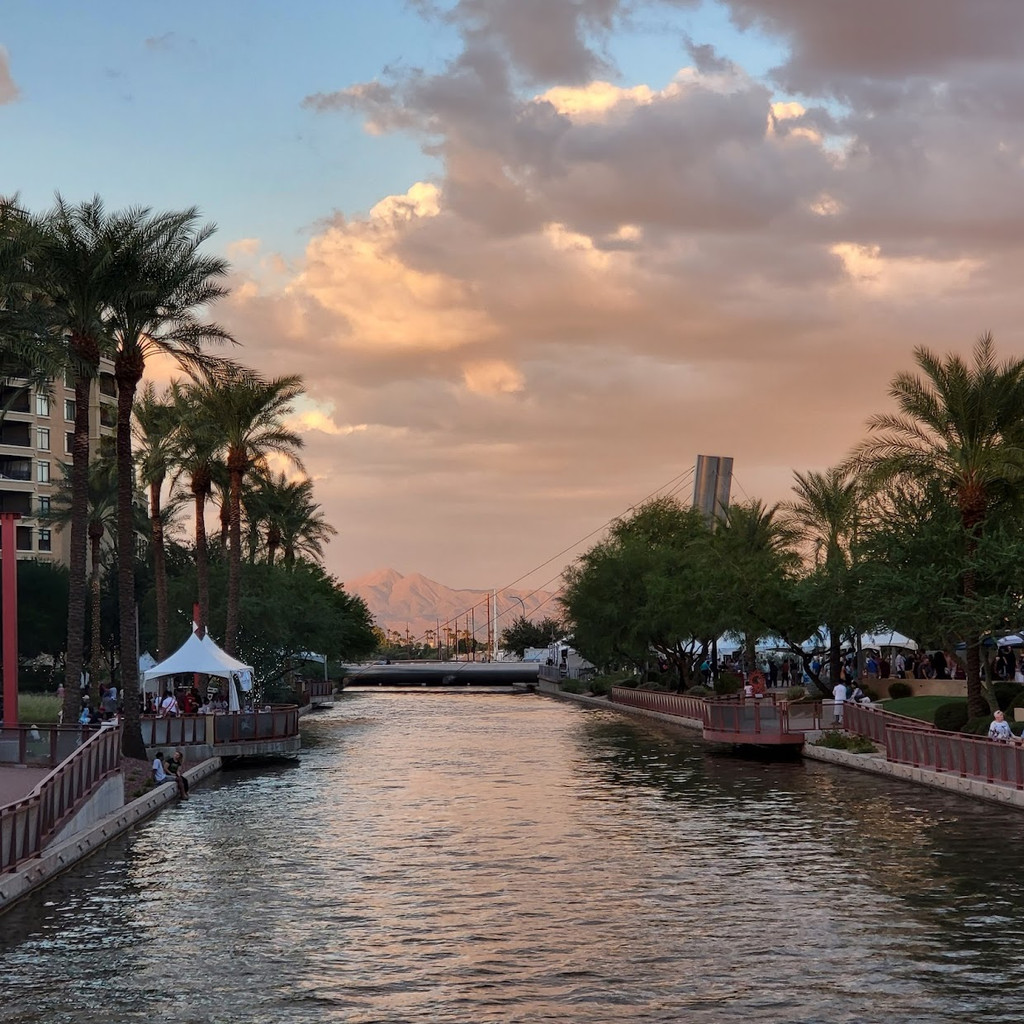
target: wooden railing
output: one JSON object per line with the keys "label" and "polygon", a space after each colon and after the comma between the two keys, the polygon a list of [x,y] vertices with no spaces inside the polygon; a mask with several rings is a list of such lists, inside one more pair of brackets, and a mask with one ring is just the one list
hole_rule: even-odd
{"label": "wooden railing", "polygon": [[23,800],[0,808],[0,872],[10,870],[26,860],[40,855],[49,839],[61,828],[103,782],[120,769],[121,729],[116,725],[98,729],[89,736],[64,760]]}
{"label": "wooden railing", "polygon": [[334,686],[330,680],[318,680],[308,681],[304,682],[303,687],[310,699],[323,698],[332,697]]}
{"label": "wooden railing", "polygon": [[611,687],[610,698],[613,702],[703,722],[705,701],[700,698],[664,691],[649,690],[626,687]]}
{"label": "wooden railing", "polygon": [[86,738],[99,731],[100,726],[69,725],[65,726],[49,725],[42,726],[21,725],[14,727],[0,728],[0,764],[17,764],[41,767],[54,767],[71,754]]}
{"label": "wooden railing", "polygon": [[232,712],[207,715],[191,715],[160,717],[142,716],[143,741],[148,748],[235,743],[251,740],[273,740],[298,736],[298,708],[292,704],[258,712]]}
{"label": "wooden railing", "polygon": [[1000,784],[1011,785],[1018,789],[1024,789],[1024,748],[1016,742],[1003,742],[935,729],[902,728],[890,726],[886,732],[886,752],[888,761]]}

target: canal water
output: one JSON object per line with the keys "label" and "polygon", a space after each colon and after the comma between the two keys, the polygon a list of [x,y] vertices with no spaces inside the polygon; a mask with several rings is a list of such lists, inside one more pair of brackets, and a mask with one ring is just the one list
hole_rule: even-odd
{"label": "canal water", "polygon": [[353,694],[304,725],[304,749],[299,765],[226,772],[0,918],[0,1020],[22,1024],[125,1022],[559,1022],[916,1022],[1019,1021],[1024,1015],[1018,981],[1024,971],[1024,884],[1021,867],[1024,815],[816,763],[760,763],[713,752],[684,733],[531,695]]}

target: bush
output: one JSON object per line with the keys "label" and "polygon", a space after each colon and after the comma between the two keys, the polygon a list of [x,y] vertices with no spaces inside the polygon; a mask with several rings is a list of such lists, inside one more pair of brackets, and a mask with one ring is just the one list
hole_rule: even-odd
{"label": "bush", "polygon": [[966,701],[952,701],[939,705],[935,710],[933,720],[937,729],[955,732],[961,731],[968,721],[968,714]]}
{"label": "bush", "polygon": [[828,730],[813,745],[830,749],[839,749],[854,753],[872,753],[876,751],[875,745],[865,737],[848,735],[837,730]]}
{"label": "bush", "polygon": [[609,694],[613,686],[622,685],[620,681],[608,676],[596,677],[590,681],[589,686],[590,691],[593,695],[603,697]]}
{"label": "bush", "polygon": [[579,680],[571,679],[564,679],[559,682],[559,687],[562,692],[573,694],[582,694],[583,690],[583,686]]}
{"label": "bush", "polygon": [[972,735],[987,735],[990,726],[992,721],[992,715],[989,714],[969,719],[963,726],[959,732]]}
{"label": "bush", "polygon": [[721,696],[727,696],[739,693],[743,688],[743,682],[741,677],[731,672],[720,672],[715,680],[714,689],[715,693]]}
{"label": "bush", "polygon": [[889,697],[893,699],[899,699],[913,696],[913,689],[910,683],[899,681],[895,681],[889,684],[888,691]]}
{"label": "bush", "polygon": [[1024,706],[1024,685],[1011,681],[998,681],[993,683],[993,689],[999,708],[1005,712],[1015,706]]}
{"label": "bush", "polygon": [[685,691],[685,695],[703,698],[707,697],[713,694],[713,690],[703,685],[698,684],[690,687]]}
{"label": "bush", "polygon": [[786,689],[785,696],[786,700],[791,701],[796,701],[804,699],[807,697],[807,689],[803,686],[791,686]]}

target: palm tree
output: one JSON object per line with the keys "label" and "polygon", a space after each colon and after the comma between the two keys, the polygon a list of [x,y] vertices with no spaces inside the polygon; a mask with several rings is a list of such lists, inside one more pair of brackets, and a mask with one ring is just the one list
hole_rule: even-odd
{"label": "palm tree", "polygon": [[323,545],[338,531],[325,521],[318,504],[313,501],[313,481],[307,478],[289,481],[283,472],[258,479],[250,504],[257,517],[256,527],[263,526],[266,530],[268,564],[274,564],[277,550],[281,549],[285,566],[293,567],[297,555],[306,555],[320,561],[323,556]]}
{"label": "palm tree", "polygon": [[[830,581],[832,592],[842,591],[844,574],[851,564],[851,547],[856,538],[861,517],[861,490],[859,481],[847,467],[833,467],[824,472],[794,473],[796,500],[784,504],[783,508],[789,522],[812,546],[815,566],[823,570]],[[828,621],[830,641],[830,679],[839,680],[841,657],[841,623]]]}
{"label": "palm tree", "polygon": [[168,656],[167,633],[168,621],[166,560],[164,534],[164,510],[162,506],[162,492],[164,483],[171,469],[176,445],[175,432],[178,424],[174,406],[169,398],[157,396],[155,386],[150,382],[145,387],[134,406],[134,422],[138,448],[140,480],[149,488],[149,514],[153,561],[156,606],[157,642],[156,658],[158,662]]}
{"label": "palm tree", "polygon": [[221,442],[219,435],[193,389],[176,381],[171,384],[170,398],[173,405],[176,424],[173,456],[175,485],[185,475],[194,506],[194,517],[198,613],[196,617],[196,629],[200,637],[205,636],[209,612],[209,552],[206,529],[206,505],[212,493],[214,470]]}
{"label": "palm tree", "polygon": [[[89,597],[90,603],[90,686],[94,707],[99,700],[102,654],[101,608],[102,544],[106,535],[113,535],[116,526],[117,504],[116,464],[111,450],[101,451],[89,466],[87,526],[90,551]],[[62,529],[72,521],[74,504],[68,467],[61,465],[62,477],[52,501],[49,514],[40,517]]]}
{"label": "palm tree", "polygon": [[303,393],[301,377],[294,374],[265,381],[250,372],[237,368],[219,380],[209,377],[195,388],[198,401],[205,405],[222,438],[226,451],[230,483],[227,618],[225,650],[232,655],[237,653],[241,567],[241,512],[243,481],[248,472],[265,464],[267,456],[276,453],[302,469],[298,454],[303,438],[283,424],[283,418],[292,412],[292,402]]}
{"label": "palm tree", "polygon": [[[968,561],[976,551],[979,537],[994,504],[1024,478],[1024,358],[997,364],[991,334],[985,334],[975,343],[972,366],[955,354],[940,358],[922,346],[915,349],[914,357],[924,377],[904,371],[893,378],[889,393],[896,401],[900,413],[875,415],[867,425],[872,434],[852,452],[848,464],[865,472],[871,482],[879,484],[901,480],[940,487],[958,511]],[[992,624],[980,621],[972,635],[965,637],[968,708],[971,716],[984,715],[986,707],[981,688],[980,637]],[[969,569],[962,576],[962,594],[968,604],[976,593],[976,575]]]}
{"label": "palm tree", "polygon": [[72,207],[58,195],[53,210],[33,221],[33,284],[46,298],[52,333],[67,340],[68,368],[74,379],[75,411],[72,453],[68,631],[64,707],[66,720],[75,721],[80,707],[80,682],[83,660],[87,590],[86,571],[90,442],[89,429],[90,394],[102,354],[110,348],[105,318],[114,294],[126,284],[123,257],[124,240],[117,235],[99,197]]}
{"label": "palm tree", "polygon": [[200,226],[196,208],[179,212],[153,215],[148,209],[131,209],[116,217],[115,229],[125,241],[128,271],[109,306],[109,331],[116,345],[114,374],[118,388],[116,443],[119,487],[117,544],[122,682],[125,698],[123,749],[128,756],[146,757],[139,720],[140,708],[137,660],[124,654],[135,649],[134,539],[132,513],[134,487],[131,419],[137,388],[143,376],[147,355],[165,353],[186,368],[203,368],[211,363],[202,346],[211,341],[231,340],[224,328],[200,318],[198,312],[227,293],[218,281],[227,274],[228,265],[223,259],[198,253],[214,228]]}

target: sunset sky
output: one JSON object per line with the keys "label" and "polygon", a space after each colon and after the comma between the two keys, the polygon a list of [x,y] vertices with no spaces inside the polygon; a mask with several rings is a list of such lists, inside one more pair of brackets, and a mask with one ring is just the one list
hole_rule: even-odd
{"label": "sunset sky", "polygon": [[[298,419],[318,499],[339,533],[328,550],[327,567],[345,580],[386,565],[458,587],[505,587],[661,488],[692,497],[688,473],[698,452],[735,457],[734,498],[785,499],[795,470],[822,469],[844,457],[871,413],[887,409],[891,375],[912,365],[914,345],[965,352],[988,329],[1002,355],[1024,354],[1024,2],[1017,0],[350,0],[151,2],[5,0],[0,11],[0,189],[41,210],[58,190],[74,201],[100,193],[110,206],[199,207],[220,228],[211,243],[234,263],[233,295],[215,313],[244,346],[233,354],[267,374],[303,373],[310,393]],[[566,563],[561,554],[519,585],[543,587]]]}

